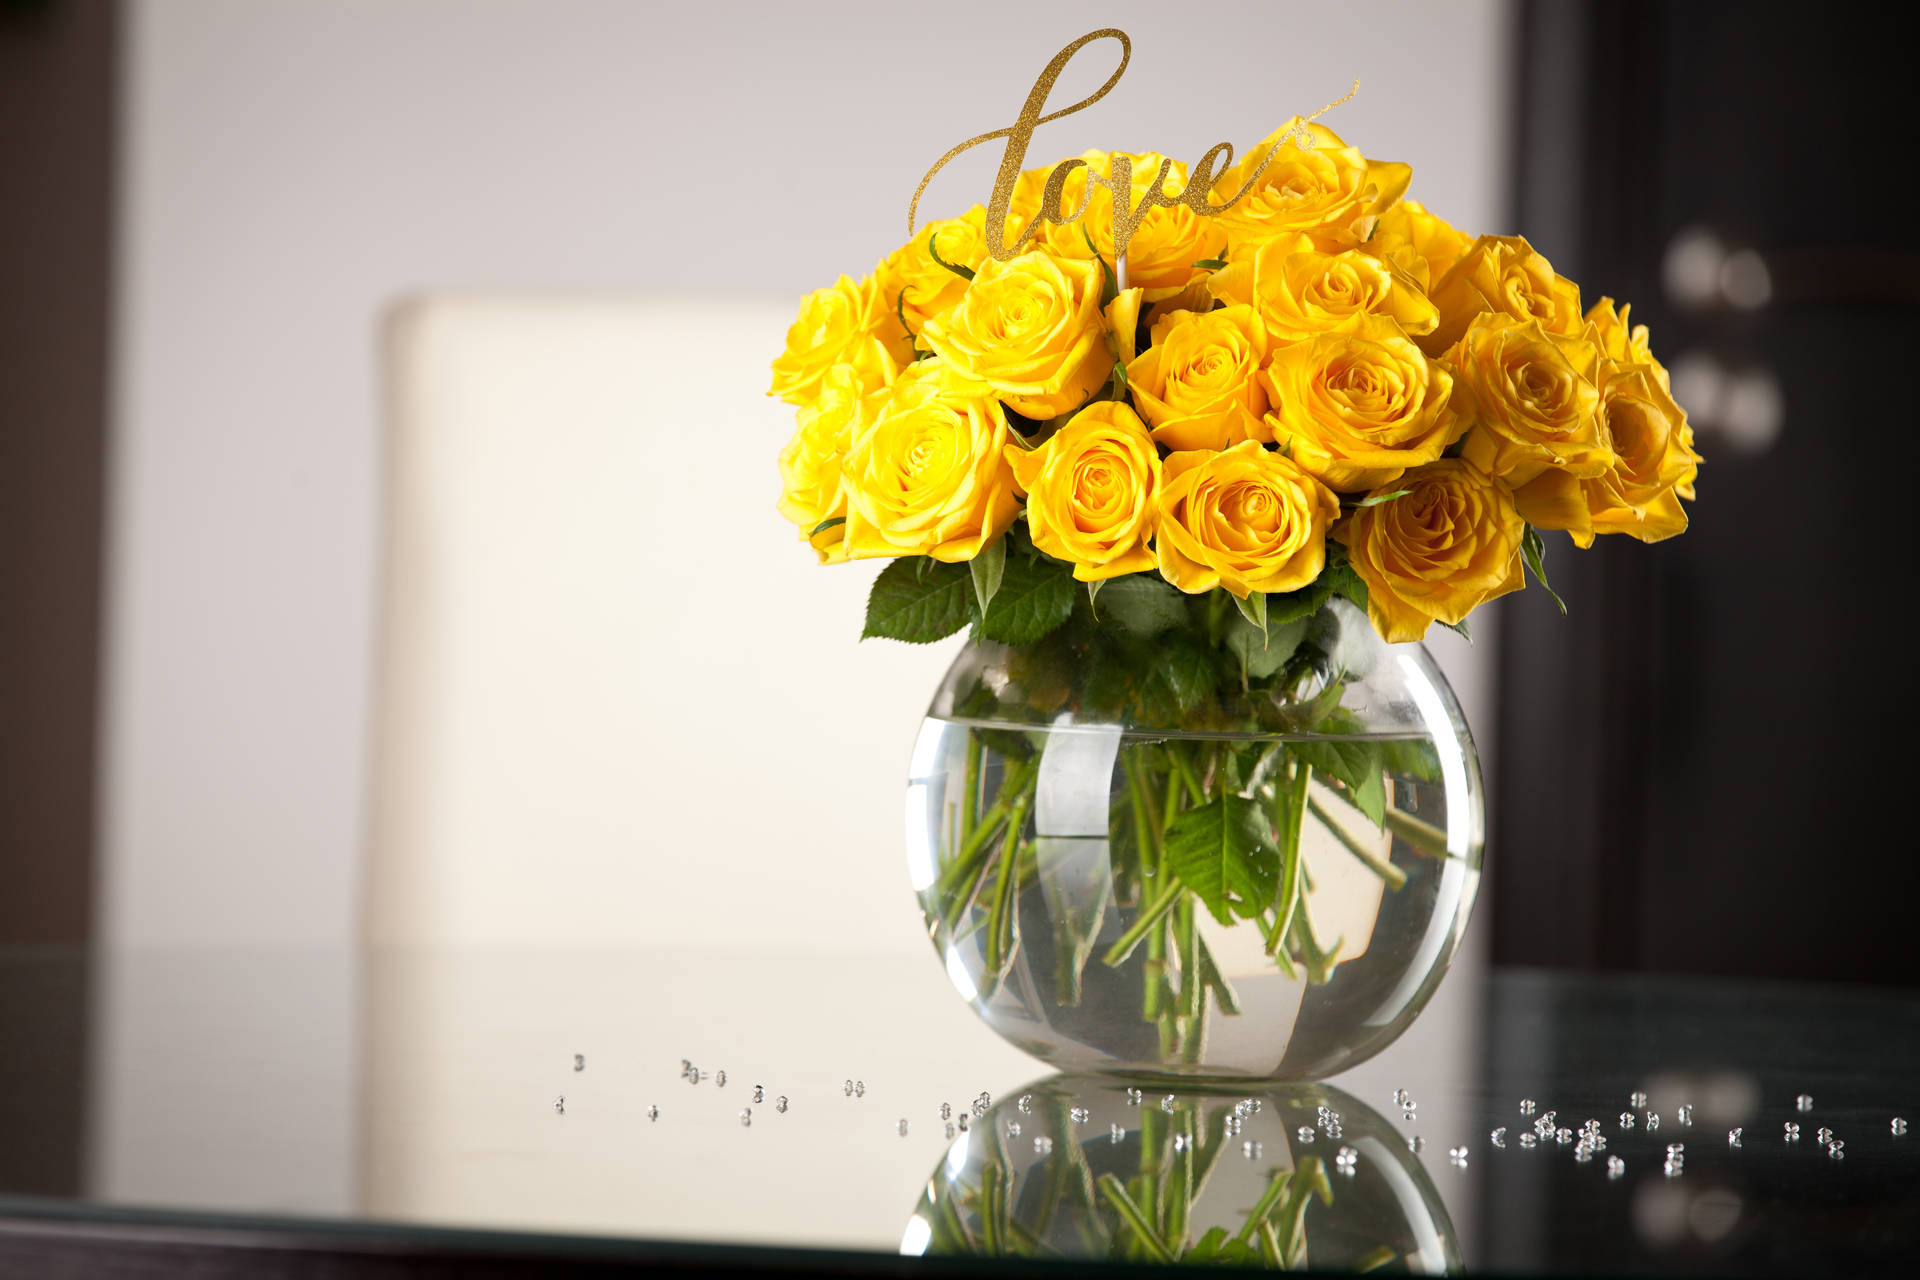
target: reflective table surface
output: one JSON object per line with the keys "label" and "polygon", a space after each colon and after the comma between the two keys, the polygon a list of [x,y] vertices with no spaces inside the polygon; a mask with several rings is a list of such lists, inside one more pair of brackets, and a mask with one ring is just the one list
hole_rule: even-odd
{"label": "reflective table surface", "polygon": [[1920,992],[1521,972],[1456,973],[1412,1031],[1380,1057],[1324,1084],[1157,1088],[1137,1082],[1058,1076],[1002,1043],[958,1001],[930,956],[734,950],[162,951],[104,955],[0,948],[0,1271],[92,1239],[335,1249],[354,1255],[545,1259],[897,1273],[918,1256],[1002,1271],[1030,1260],[1271,1264],[1325,1271],[1856,1275],[1911,1272],[1920,1247],[1920,1132],[1899,1134],[1896,1117],[1920,1122]]}

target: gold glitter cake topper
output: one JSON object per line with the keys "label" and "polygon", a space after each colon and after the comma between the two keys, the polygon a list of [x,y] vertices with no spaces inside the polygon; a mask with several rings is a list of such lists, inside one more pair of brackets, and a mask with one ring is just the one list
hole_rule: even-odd
{"label": "gold glitter cake topper", "polygon": [[[915,231],[919,198],[942,166],[970,148],[1002,137],[1008,141],[987,208],[984,238],[989,253],[999,261],[1011,260],[1036,233],[1042,220],[1060,226],[1079,220],[1089,207],[1094,181],[1112,192],[1112,239],[1116,259],[1124,259],[1132,233],[1152,208],[1185,205],[1200,217],[1216,216],[1232,207],[1252,189],[1279,150],[1291,139],[1303,151],[1314,145],[1306,125],[1353,98],[1360,87],[1357,78],[1350,93],[1301,120],[1269,146],[1238,191],[1217,206],[1209,200],[1214,184],[1234,166],[1234,152],[1231,143],[1216,143],[1192,166],[1188,183],[1176,197],[1164,192],[1172,161],[1163,159],[1155,177],[1134,205],[1130,156],[1113,153],[1107,176],[1088,171],[1089,185],[1077,208],[1068,213],[1060,205],[1068,176],[1087,162],[1077,158],[1062,161],[1049,172],[1037,217],[1033,218],[1012,245],[1005,244],[1005,223],[1033,131],[1039,126],[1085,109],[1100,100],[1118,83],[1131,57],[1131,40],[1117,28],[1105,28],[1085,34],[1062,49],[1041,72],[1014,125],[982,134],[952,147],[923,176],[909,205],[909,239]],[[1041,116],[1054,83],[1074,55],[1092,41],[1111,37],[1121,42],[1121,61],[1100,89],[1074,105]]]}

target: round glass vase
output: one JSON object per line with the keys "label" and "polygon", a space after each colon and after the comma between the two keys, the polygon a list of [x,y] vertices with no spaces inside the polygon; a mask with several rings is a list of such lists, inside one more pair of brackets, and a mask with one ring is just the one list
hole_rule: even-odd
{"label": "round glass vase", "polygon": [[913,752],[906,809],[909,870],[933,944],[959,994],[1006,1040],[1060,1070],[1157,1077],[1320,1080],[1374,1055],[1405,1031],[1438,986],[1464,933],[1480,877],[1484,809],[1476,751],[1451,690],[1423,646],[1384,644],[1361,611],[1337,597],[1309,616],[1257,629],[1221,592],[1188,598],[1111,586],[1041,642],[1016,648],[974,640],[961,651],[935,696]]}

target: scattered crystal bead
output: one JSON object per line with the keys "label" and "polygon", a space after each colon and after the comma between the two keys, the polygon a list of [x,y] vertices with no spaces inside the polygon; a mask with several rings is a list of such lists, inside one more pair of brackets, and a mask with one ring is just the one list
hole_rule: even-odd
{"label": "scattered crystal bead", "polygon": [[784,1095],[776,1097],[775,1106],[776,1111],[783,1114],[788,1110],[788,1098]]}
{"label": "scattered crystal bead", "polygon": [[1645,1129],[1650,1132],[1660,1127],[1660,1116],[1658,1112],[1649,1112],[1646,1117],[1645,1124]]}
{"label": "scattered crystal bead", "polygon": [[565,1110],[565,1097],[563,1095],[556,1097],[554,1103],[554,1111],[559,1114],[564,1114]]}
{"label": "scattered crystal bead", "polygon": [[1822,1126],[1816,1132],[1816,1140],[1824,1144],[1832,1141],[1834,1135],[1832,1130],[1828,1127]]}
{"label": "scattered crystal bead", "polygon": [[1643,1109],[1648,1105],[1649,1095],[1643,1091],[1636,1090],[1629,1094],[1629,1103],[1632,1108]]}
{"label": "scattered crystal bead", "polygon": [[975,1105],[983,1109],[988,1109],[991,1105],[992,1101],[990,1093],[986,1091],[982,1091],[977,1097],[975,1101]]}
{"label": "scattered crystal bead", "polygon": [[1786,1141],[1797,1141],[1800,1136],[1800,1126],[1794,1122],[1785,1122],[1784,1129],[1784,1136]]}
{"label": "scattered crystal bead", "polygon": [[1175,1095],[1168,1094],[1162,1097],[1160,1105],[1162,1111],[1169,1113],[1173,1112],[1176,1100]]}
{"label": "scattered crystal bead", "polygon": [[1519,1105],[1520,1113],[1524,1116],[1530,1116],[1534,1114],[1536,1107],[1534,1100],[1530,1099],[1523,1099]]}
{"label": "scattered crystal bead", "polygon": [[898,1134],[903,1137],[907,1136],[909,1131],[909,1120],[904,1117],[898,1120],[897,1128]]}
{"label": "scattered crystal bead", "polygon": [[1531,1133],[1522,1133],[1519,1138],[1519,1143],[1522,1149],[1531,1149],[1536,1145],[1538,1140],[1535,1134]]}
{"label": "scattered crystal bead", "polygon": [[1573,1159],[1582,1164],[1590,1162],[1593,1157],[1593,1149],[1585,1144],[1578,1144],[1575,1149]]}
{"label": "scattered crystal bead", "polygon": [[1617,1179],[1625,1173],[1625,1162],[1620,1156],[1610,1156],[1607,1162],[1607,1171],[1609,1179]]}
{"label": "scattered crystal bead", "polygon": [[1680,1161],[1668,1160],[1663,1165],[1663,1171],[1666,1177],[1673,1178],[1681,1176],[1684,1170],[1684,1164]]}
{"label": "scattered crystal bead", "polygon": [[1017,1101],[1017,1109],[1023,1113],[1030,1113],[1032,1108],[1032,1098],[1030,1094],[1028,1095],[1022,1095]]}
{"label": "scattered crystal bead", "polygon": [[1844,1142],[1836,1141],[1828,1145],[1828,1153],[1831,1158],[1836,1159],[1844,1159]]}
{"label": "scattered crystal bead", "polygon": [[1303,1144],[1310,1144],[1315,1141],[1316,1132],[1313,1127],[1302,1125],[1296,1131],[1297,1140]]}
{"label": "scattered crystal bead", "polygon": [[950,1141],[954,1139],[956,1135],[956,1127],[954,1123],[949,1122],[944,1125],[944,1135],[946,1139]]}
{"label": "scattered crystal bead", "polygon": [[1907,1130],[1907,1122],[1903,1117],[1892,1117],[1891,1124],[1891,1133],[1896,1136],[1901,1136],[1906,1134]]}
{"label": "scattered crystal bead", "polygon": [[1262,1099],[1256,1097],[1251,1099],[1251,1107],[1254,1114],[1259,1114],[1263,1107],[1263,1103]]}
{"label": "scattered crystal bead", "polygon": [[1597,1119],[1589,1118],[1581,1126],[1581,1132],[1589,1135],[1598,1133],[1601,1127],[1600,1123]]}
{"label": "scattered crystal bead", "polygon": [[1069,1115],[1071,1120],[1077,1124],[1087,1123],[1090,1119],[1091,1113],[1089,1108],[1081,1106],[1070,1107]]}
{"label": "scattered crystal bead", "polygon": [[1186,1151],[1192,1147],[1192,1135],[1181,1133],[1174,1135],[1172,1148],[1176,1151]]}
{"label": "scattered crystal bead", "polygon": [[1803,1093],[1797,1096],[1795,1100],[1796,1109],[1801,1112],[1809,1112],[1813,1107],[1813,1099],[1811,1095]]}
{"label": "scattered crystal bead", "polygon": [[1007,1125],[1007,1133],[1009,1137],[1016,1137],[1020,1136],[1022,1130],[1020,1122],[1015,1121],[1009,1121]]}
{"label": "scattered crystal bead", "polygon": [[1142,1100],[1142,1090],[1136,1087],[1128,1087],[1126,1090],[1126,1100],[1128,1105],[1138,1106]]}
{"label": "scattered crystal bead", "polygon": [[1469,1151],[1466,1146],[1457,1146],[1449,1149],[1449,1158],[1456,1161],[1463,1161],[1468,1157]]}
{"label": "scattered crystal bead", "polygon": [[727,1081],[727,1076],[725,1070],[719,1070],[714,1073],[714,1082],[717,1087],[724,1087]]}
{"label": "scattered crystal bead", "polygon": [[1506,1144],[1505,1139],[1507,1131],[1506,1127],[1499,1127],[1491,1131],[1490,1140],[1496,1147],[1504,1148]]}
{"label": "scattered crystal bead", "polygon": [[1053,1145],[1051,1137],[1040,1136],[1034,1139],[1034,1148],[1036,1152],[1043,1155],[1051,1152]]}
{"label": "scattered crystal bead", "polygon": [[940,1107],[940,1118],[944,1121],[949,1121],[952,1117],[952,1108],[951,1104],[947,1102],[943,1102]]}
{"label": "scattered crystal bead", "polygon": [[1420,1153],[1424,1147],[1424,1138],[1420,1135],[1415,1134],[1408,1138],[1408,1147],[1410,1151],[1416,1154]]}
{"label": "scattered crystal bead", "polygon": [[853,1082],[849,1077],[843,1084],[843,1095],[849,1097],[853,1096]]}
{"label": "scattered crystal bead", "polygon": [[1690,1103],[1677,1108],[1676,1115],[1677,1122],[1683,1126],[1690,1126],[1693,1122],[1693,1107]]}
{"label": "scattered crystal bead", "polygon": [[1245,1140],[1242,1147],[1244,1156],[1249,1159],[1260,1159],[1263,1154],[1263,1144],[1254,1140]]}
{"label": "scattered crystal bead", "polygon": [[753,1088],[752,1100],[756,1103],[760,1103],[764,1102],[764,1089],[762,1085],[756,1084]]}
{"label": "scattered crystal bead", "polygon": [[1115,1123],[1110,1125],[1110,1140],[1115,1143],[1121,1142],[1124,1139],[1126,1132],[1125,1128],[1119,1124]]}
{"label": "scattered crystal bead", "polygon": [[963,1113],[957,1117],[957,1125],[960,1131],[964,1132],[968,1130],[969,1122],[969,1114]]}
{"label": "scattered crystal bead", "polygon": [[1620,1113],[1618,1125],[1623,1129],[1633,1129],[1636,1118],[1634,1112],[1629,1111]]}
{"label": "scattered crystal bead", "polygon": [[750,1126],[752,1121],[752,1112],[750,1107],[742,1109],[739,1115],[740,1124],[744,1127]]}
{"label": "scattered crystal bead", "polygon": [[650,1105],[647,1109],[646,1115],[650,1121],[657,1121],[659,1114],[659,1109],[657,1105]]}
{"label": "scattered crystal bead", "polygon": [[1684,1153],[1684,1143],[1672,1143],[1667,1145],[1666,1150],[1666,1154],[1671,1157]]}
{"label": "scattered crystal bead", "polygon": [[1573,1140],[1573,1132],[1570,1128],[1560,1127],[1555,1132],[1555,1139],[1558,1144],[1565,1145]]}
{"label": "scattered crystal bead", "polygon": [[577,1053],[573,1055],[573,1070],[576,1072],[582,1072],[585,1068],[585,1054]]}
{"label": "scattered crystal bead", "polygon": [[1728,1142],[1731,1147],[1737,1147],[1741,1146],[1741,1137],[1744,1129],[1740,1127],[1736,1127],[1728,1131]]}
{"label": "scattered crystal bead", "polygon": [[683,1078],[693,1072],[693,1065],[690,1060],[683,1058],[681,1061],[681,1069],[680,1073]]}
{"label": "scattered crystal bead", "polygon": [[[865,1091],[864,1081],[856,1080],[854,1084],[854,1096],[863,1098]],[[725,1083],[722,1079],[719,1083]]]}
{"label": "scattered crystal bead", "polygon": [[1337,1152],[1335,1161],[1337,1169],[1343,1173],[1352,1174],[1357,1164],[1357,1154],[1352,1147],[1341,1146]]}

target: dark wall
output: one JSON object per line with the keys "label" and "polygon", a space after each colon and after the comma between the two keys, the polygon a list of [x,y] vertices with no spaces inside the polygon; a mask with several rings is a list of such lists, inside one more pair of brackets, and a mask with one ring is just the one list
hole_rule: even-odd
{"label": "dark wall", "polygon": [[1920,953],[1904,915],[1920,884],[1908,822],[1904,740],[1916,706],[1904,600],[1913,578],[1910,509],[1920,398],[1906,392],[1920,358],[1920,257],[1898,188],[1912,146],[1910,49],[1893,9],[1801,4],[1522,3],[1516,225],[1593,299],[1629,299],[1671,369],[1706,458],[1687,534],[1650,547],[1616,536],[1583,553],[1549,534],[1549,570],[1573,612],[1566,620],[1536,591],[1506,605],[1502,637],[1502,717],[1493,831],[1496,958],[1505,962],[1920,985]]}
{"label": "dark wall", "polygon": [[[102,537],[117,10],[105,0],[0,1],[0,392],[0,944],[77,944],[89,939],[92,918],[97,691],[100,639]],[[49,980],[0,991],[0,1023],[11,1043],[0,1043],[0,1189],[51,1194],[79,1190],[86,994],[83,969],[48,952]]]}

